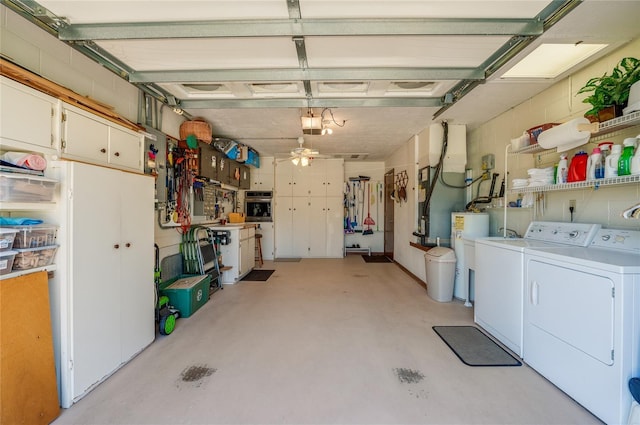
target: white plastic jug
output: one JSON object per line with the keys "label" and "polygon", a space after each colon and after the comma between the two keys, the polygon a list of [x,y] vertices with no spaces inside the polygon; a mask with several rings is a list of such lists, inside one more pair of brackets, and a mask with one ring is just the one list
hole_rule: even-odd
{"label": "white plastic jug", "polygon": [[613,145],[612,148],[611,154],[607,156],[605,163],[605,173],[604,178],[618,177],[618,162],[621,155],[622,149],[622,145]]}
{"label": "white plastic jug", "polygon": [[604,163],[600,148],[595,146],[590,156],[587,168],[587,180],[592,180],[599,179],[604,177]]}

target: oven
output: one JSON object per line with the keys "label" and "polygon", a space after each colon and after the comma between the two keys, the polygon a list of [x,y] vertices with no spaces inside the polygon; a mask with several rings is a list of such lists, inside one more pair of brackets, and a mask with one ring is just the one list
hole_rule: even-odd
{"label": "oven", "polygon": [[247,222],[272,222],[272,191],[247,191],[245,195],[245,213]]}

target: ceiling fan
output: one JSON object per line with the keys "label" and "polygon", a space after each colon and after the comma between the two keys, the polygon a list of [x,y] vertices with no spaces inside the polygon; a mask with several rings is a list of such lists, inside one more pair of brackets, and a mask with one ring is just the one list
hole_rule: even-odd
{"label": "ceiling fan", "polygon": [[299,147],[293,149],[290,153],[291,156],[287,159],[290,159],[294,165],[308,166],[314,158],[327,157],[327,155],[322,155],[316,150],[308,148],[303,147],[304,141],[304,137],[300,136],[297,140],[299,145]]}

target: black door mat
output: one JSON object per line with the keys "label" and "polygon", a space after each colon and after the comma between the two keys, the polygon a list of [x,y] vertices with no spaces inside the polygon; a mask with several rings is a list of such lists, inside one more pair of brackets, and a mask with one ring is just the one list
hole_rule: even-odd
{"label": "black door mat", "polygon": [[390,258],[384,255],[362,255],[362,257],[366,263],[389,263],[393,262]]}
{"label": "black door mat", "polygon": [[242,281],[267,281],[272,274],[275,270],[255,269],[248,273],[245,277],[240,280]]}
{"label": "black door mat", "polygon": [[301,260],[301,258],[277,258],[273,261],[278,262],[300,262]]}
{"label": "black door mat", "polygon": [[520,366],[523,364],[515,358],[477,328],[473,326],[433,326],[433,329],[451,349],[462,362],[470,366]]}

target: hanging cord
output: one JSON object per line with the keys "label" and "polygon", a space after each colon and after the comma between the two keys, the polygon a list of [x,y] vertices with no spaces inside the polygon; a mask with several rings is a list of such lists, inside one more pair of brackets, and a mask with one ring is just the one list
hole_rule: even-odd
{"label": "hanging cord", "polygon": [[483,178],[486,175],[490,172],[485,170],[481,175],[467,184],[461,186],[455,185],[450,184],[444,181],[444,173],[440,174],[440,182],[445,186],[450,188],[459,189],[464,189],[472,185]]}
{"label": "hanging cord", "polygon": [[435,171],[434,177],[431,183],[423,208],[423,214],[422,214],[425,219],[425,227],[424,231],[426,237],[429,237],[430,220],[429,211],[430,201],[433,193],[441,170],[443,165],[444,158],[446,153],[448,142],[448,123],[445,121],[442,122],[443,130],[443,140],[442,147],[439,160],[437,165]]}
{"label": "hanging cord", "polygon": [[324,121],[324,117],[326,112],[328,112],[330,114],[332,123],[338,126],[339,127],[344,127],[345,123],[346,125],[346,120],[344,120],[343,119],[342,124],[338,123],[335,119],[332,110],[329,108],[324,108],[321,113],[321,121]]}

